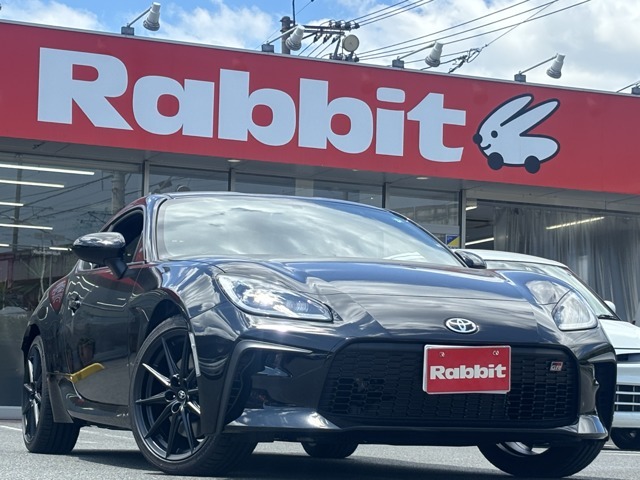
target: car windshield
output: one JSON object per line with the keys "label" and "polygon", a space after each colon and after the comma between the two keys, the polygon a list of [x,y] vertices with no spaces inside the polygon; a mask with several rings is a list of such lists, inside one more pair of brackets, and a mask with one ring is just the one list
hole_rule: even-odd
{"label": "car windshield", "polygon": [[171,199],[161,206],[158,217],[157,244],[159,259],[170,259],[203,256],[240,256],[262,258],[293,259],[305,258],[324,259],[357,259],[418,262],[451,266],[462,266],[455,256],[439,241],[412,222],[391,212],[363,205],[326,200],[276,197],[220,195],[208,197],[196,196]]}
{"label": "car windshield", "polygon": [[[569,269],[562,266],[528,262],[493,260],[486,260],[487,268],[498,270],[523,270],[541,273],[557,278],[567,283],[577,290],[584,298],[590,306],[596,315],[607,317],[613,315],[613,313],[601,298],[596,294],[578,277]],[[615,319],[619,318],[615,315]]]}

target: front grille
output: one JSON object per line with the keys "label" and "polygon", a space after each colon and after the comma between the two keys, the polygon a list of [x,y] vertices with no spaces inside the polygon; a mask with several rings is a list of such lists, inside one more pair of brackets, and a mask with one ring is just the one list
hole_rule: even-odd
{"label": "front grille", "polygon": [[[319,409],[322,414],[339,425],[459,426],[490,427],[552,427],[571,423],[577,416],[579,390],[577,365],[566,352],[556,349],[534,349],[512,348],[511,391],[506,394],[450,394],[428,395],[422,390],[423,368],[423,345],[411,345],[360,343],[351,345],[338,352],[332,362],[321,399]],[[562,371],[551,371],[551,362],[564,362]]]}
{"label": "front grille", "polygon": [[619,384],[616,386],[615,409],[616,412],[640,412],[640,385],[629,385]]}

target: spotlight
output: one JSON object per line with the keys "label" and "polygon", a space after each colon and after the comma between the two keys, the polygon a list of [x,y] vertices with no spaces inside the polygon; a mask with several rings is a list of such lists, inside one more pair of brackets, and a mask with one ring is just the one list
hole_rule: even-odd
{"label": "spotlight", "polygon": [[152,31],[156,31],[161,27],[159,22],[161,3],[153,2],[150,7],[143,12],[131,22],[126,25],[121,27],[121,34],[133,36],[134,32],[133,24],[145,15],[148,15],[143,22],[143,26],[148,30]]}
{"label": "spotlight", "polygon": [[533,66],[521,71],[514,75],[514,80],[518,82],[526,82],[526,77],[525,73],[529,71],[553,60],[553,64],[548,68],[546,72],[548,76],[555,79],[559,79],[561,76],[561,71],[564,61],[565,55],[560,54],[556,54],[556,55],[541,62]]}
{"label": "spotlight", "polygon": [[431,67],[438,67],[440,64],[440,60],[442,53],[443,45],[439,42],[435,42],[431,51],[427,57],[425,58],[425,62]]}

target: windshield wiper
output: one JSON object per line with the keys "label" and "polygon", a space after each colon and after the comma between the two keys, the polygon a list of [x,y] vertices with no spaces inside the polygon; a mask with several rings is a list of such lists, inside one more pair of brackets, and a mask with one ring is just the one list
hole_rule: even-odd
{"label": "windshield wiper", "polygon": [[619,317],[609,314],[599,314],[598,317],[598,319],[619,320]]}

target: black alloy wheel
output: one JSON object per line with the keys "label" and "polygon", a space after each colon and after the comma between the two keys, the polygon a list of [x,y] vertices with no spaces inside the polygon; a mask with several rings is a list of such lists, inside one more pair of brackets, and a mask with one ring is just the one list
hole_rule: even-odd
{"label": "black alloy wheel", "polygon": [[613,442],[619,449],[626,450],[640,450],[640,430],[636,429],[628,429],[614,428],[611,433],[611,438]]}
{"label": "black alloy wheel", "polygon": [[22,427],[24,443],[28,450],[34,453],[59,454],[69,453],[75,446],[79,433],[80,428],[72,423],[55,423],[50,402],[43,342],[39,335],[33,341],[26,356],[24,366],[24,379],[22,393]]}
{"label": "black alloy wheel", "polygon": [[200,434],[201,407],[194,358],[186,324],[182,318],[175,317],[165,321],[152,332],[143,344],[138,354],[133,373],[130,403],[130,413],[134,436],[140,449],[147,460],[165,473],[181,475],[218,475],[227,471],[243,458],[252,452],[256,444],[242,440],[239,436],[226,435],[206,436]]}
{"label": "black alloy wheel", "polygon": [[479,445],[479,449],[488,461],[501,470],[514,476],[523,477],[557,478],[573,475],[586,467],[595,459],[602,449],[606,442],[599,440],[584,440],[574,444],[565,446],[540,446],[519,442],[508,442],[497,444]]}

